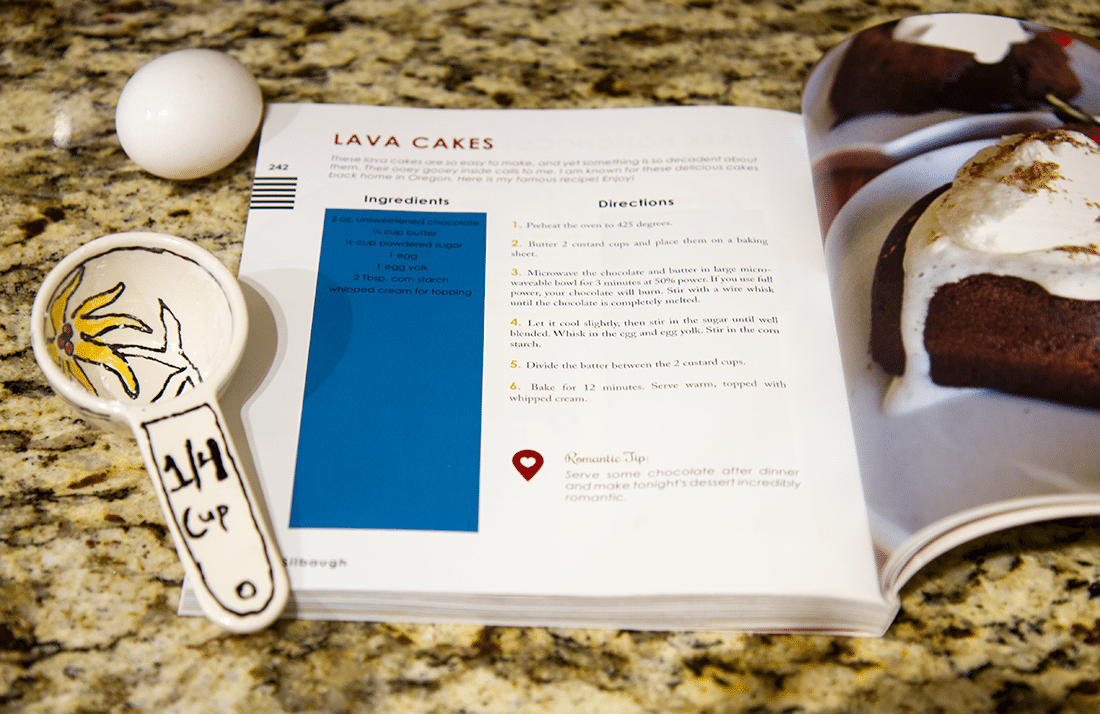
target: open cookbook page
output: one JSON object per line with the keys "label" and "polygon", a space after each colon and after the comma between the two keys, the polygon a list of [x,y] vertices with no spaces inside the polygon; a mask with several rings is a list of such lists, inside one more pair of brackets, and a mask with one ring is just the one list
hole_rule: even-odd
{"label": "open cookbook page", "polygon": [[[918,16],[863,31],[826,55],[807,81],[803,105],[868,507],[886,589],[895,589],[934,556],[977,535],[1024,522],[1100,512],[1100,302],[1097,203],[1100,198],[1100,151],[1086,136],[1097,131],[1081,123],[1100,110],[1100,52],[1081,39],[1025,21],[979,15]],[[1018,133],[1025,133],[977,156],[978,152]],[[933,193],[949,183],[952,191],[933,200]]]}
{"label": "open cookbook page", "polygon": [[335,105],[272,105],[265,120],[239,277],[249,293],[253,329],[243,377],[222,403],[239,404],[244,433],[293,583],[295,615],[308,617],[654,628],[883,631],[894,612],[880,592],[854,448],[801,118],[789,113],[737,107],[530,111],[437,110]]}

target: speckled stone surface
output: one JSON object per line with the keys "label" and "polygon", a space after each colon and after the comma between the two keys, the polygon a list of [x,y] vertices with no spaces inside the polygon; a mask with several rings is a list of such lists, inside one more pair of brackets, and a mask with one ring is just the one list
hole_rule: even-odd
{"label": "speckled stone surface", "polygon": [[451,107],[554,107],[713,103],[760,105],[798,111],[800,84],[819,55],[852,31],[905,14],[949,10],[992,12],[1028,18],[1098,37],[1100,12],[1092,0],[906,1],[803,0],[656,2],[607,0],[396,2],[206,2],[201,0],[76,3],[56,2],[0,3],[0,462],[0,712],[570,712],[803,712],[1086,713],[1100,710],[1100,519],[1082,519],[1020,528],[971,543],[935,561],[907,585],[901,614],[885,637],[866,639],[714,633],[653,633],[285,621],[260,634],[232,637],[204,620],[174,615],[182,575],[134,443],[78,421],[52,394],[34,364],[26,326],[34,291],[48,269],[68,251],[100,234],[139,228],[174,233],[209,248],[234,270],[239,257],[255,146],[231,166],[206,179],[176,183],[146,175],[126,159],[113,133],[114,104],[129,74],[164,51],[199,46],[226,50],[256,73],[267,101],[320,101]]}

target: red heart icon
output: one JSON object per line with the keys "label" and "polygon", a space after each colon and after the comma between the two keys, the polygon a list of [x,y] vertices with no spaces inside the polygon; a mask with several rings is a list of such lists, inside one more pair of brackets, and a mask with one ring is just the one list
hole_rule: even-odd
{"label": "red heart icon", "polygon": [[514,466],[520,474],[525,480],[530,481],[540,469],[544,462],[544,458],[539,452],[532,450],[521,450],[512,456],[512,462]]}

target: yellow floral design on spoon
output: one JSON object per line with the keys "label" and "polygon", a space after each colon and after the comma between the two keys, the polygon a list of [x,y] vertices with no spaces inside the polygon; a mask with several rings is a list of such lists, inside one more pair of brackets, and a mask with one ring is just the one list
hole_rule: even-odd
{"label": "yellow floral design on spoon", "polygon": [[70,312],[68,303],[83,279],[85,267],[81,266],[67,279],[58,295],[49,305],[49,317],[53,333],[48,344],[49,353],[66,374],[94,394],[98,393],[82,367],[81,362],[99,365],[115,375],[130,398],[137,397],[139,387],[135,374],[118,347],[109,344],[100,339],[105,334],[117,329],[134,329],[144,333],[151,333],[152,329],[139,319],[124,314],[97,314],[98,311],[114,303],[126,288],[122,281],[109,289],[89,297]]}

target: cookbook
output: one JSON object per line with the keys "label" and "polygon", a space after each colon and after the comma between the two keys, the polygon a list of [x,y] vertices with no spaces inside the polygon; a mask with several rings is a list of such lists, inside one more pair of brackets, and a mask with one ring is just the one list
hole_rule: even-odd
{"label": "cookbook", "polygon": [[[806,82],[802,115],[753,107],[713,106],[548,110],[431,109],[327,104],[272,104],[263,123],[239,277],[249,303],[250,338],[241,369],[221,399],[259,486],[293,584],[289,617],[649,629],[722,629],[880,634],[892,623],[901,586],[929,560],[982,533],[1039,520],[1100,513],[1100,416],[1084,362],[1100,341],[1081,332],[1100,296],[1028,273],[1035,260],[1055,272],[1100,260],[1090,229],[1068,226],[1051,245],[999,246],[1023,200],[1089,181],[1072,172],[1100,163],[1085,126],[1100,106],[1100,52],[1079,38],[1023,21],[974,14],[913,17],[861,32],[825,55]],[[1039,368],[987,354],[1006,313],[941,321],[948,286],[970,285],[972,275],[1000,277],[1042,303],[1040,314],[1063,308],[1078,316],[1070,335],[1054,335],[1015,353],[1047,350]],[[901,264],[923,244],[950,244],[974,270],[912,287]],[[923,209],[932,192],[950,184],[947,209]],[[906,248],[884,249],[887,239],[915,223]],[[1006,135],[1025,145],[1003,169]],[[1029,176],[1042,185],[986,176],[978,170]],[[196,601],[185,584],[180,612],[197,615]],[[887,280],[887,254],[895,254],[899,279]],[[1070,213],[1096,199],[1064,199]]]}

